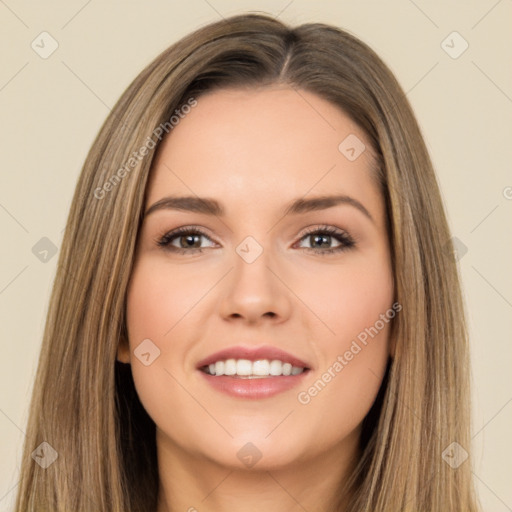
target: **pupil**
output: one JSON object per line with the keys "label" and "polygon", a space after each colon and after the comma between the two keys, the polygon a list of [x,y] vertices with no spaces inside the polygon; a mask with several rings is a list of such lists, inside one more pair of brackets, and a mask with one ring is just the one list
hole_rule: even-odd
{"label": "pupil", "polygon": [[313,237],[315,241],[315,243],[319,240],[321,240],[320,244],[323,241],[329,245],[327,241],[326,240],[331,237],[330,236],[320,235],[313,235]]}
{"label": "pupil", "polygon": [[[183,237],[186,241],[186,247],[190,247],[194,245],[194,239],[198,237],[198,235],[188,235]],[[192,243],[189,243],[190,242]]]}

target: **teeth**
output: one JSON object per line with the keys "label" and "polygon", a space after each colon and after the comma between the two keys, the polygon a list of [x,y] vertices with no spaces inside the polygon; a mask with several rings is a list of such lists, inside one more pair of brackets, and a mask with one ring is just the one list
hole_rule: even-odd
{"label": "teeth", "polygon": [[234,359],[230,359],[230,360],[225,361],[224,372],[225,375],[235,375],[237,372],[237,365],[235,360]]}
{"label": "teeth", "polygon": [[253,364],[252,362],[248,360],[241,359],[237,361],[236,362],[236,375],[243,376],[248,376],[252,374],[252,370]]}
{"label": "teeth", "polygon": [[296,375],[301,373],[305,370],[304,369],[299,367],[294,367],[294,365],[291,369],[291,373],[292,375]]}
{"label": "teeth", "polygon": [[224,373],[224,366],[225,366],[223,361],[219,361],[215,363],[215,375],[223,375]]}
{"label": "teeth", "polygon": [[[266,376],[270,374],[276,375],[270,372],[271,365],[268,360],[258,360],[260,361],[255,361],[249,366],[252,366],[252,373],[251,371],[247,374],[251,374],[262,376]],[[281,364],[279,361],[275,361],[276,363]],[[237,375],[240,375],[239,371]],[[274,361],[271,362],[274,363]],[[249,362],[251,361],[246,361]]]}
{"label": "teeth", "polygon": [[244,359],[229,359],[225,361],[218,361],[203,368],[203,370],[211,375],[219,376],[223,375],[236,376],[243,378],[259,378],[271,376],[282,376],[297,375],[303,372],[306,368],[293,366],[289,363],[284,363],[279,360],[262,360],[252,361]]}

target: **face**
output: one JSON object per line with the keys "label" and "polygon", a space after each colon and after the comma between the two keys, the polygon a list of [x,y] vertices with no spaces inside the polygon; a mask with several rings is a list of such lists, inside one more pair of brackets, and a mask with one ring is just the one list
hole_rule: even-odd
{"label": "face", "polygon": [[[230,467],[243,467],[249,455],[258,458],[258,468],[274,468],[327,456],[335,459],[355,452],[361,423],[376,398],[390,353],[389,331],[393,310],[393,283],[384,201],[372,172],[372,154],[366,134],[337,107],[311,93],[282,86],[262,89],[213,91],[196,99],[197,103],[161,144],[148,184],[146,209],[127,297],[128,343],[120,344],[118,358],[131,364],[135,385],[142,404],[157,425],[157,444],[187,457],[205,459]],[[198,367],[212,359],[225,362],[224,371],[237,375],[208,375]],[[197,207],[197,198],[216,200],[218,209]],[[297,374],[249,378],[237,373],[264,374],[269,372]],[[189,197],[193,200],[161,201],[168,198]],[[323,196],[340,200],[313,201]],[[220,371],[222,365],[213,363],[211,369]],[[237,350],[215,356],[226,348]]]}

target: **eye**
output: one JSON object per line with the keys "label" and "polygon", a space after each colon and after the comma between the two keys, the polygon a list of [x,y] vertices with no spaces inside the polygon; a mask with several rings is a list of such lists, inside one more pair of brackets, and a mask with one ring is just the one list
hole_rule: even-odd
{"label": "eye", "polygon": [[[303,240],[309,241],[309,247],[302,247],[305,249],[322,255],[336,253],[347,250],[355,246],[355,240],[346,232],[331,226],[322,226],[310,230],[300,239]],[[338,241],[338,245],[334,247],[329,247],[334,239]]]}
{"label": "eye", "polygon": [[[304,240],[309,242],[309,247],[300,246],[305,250],[321,255],[336,253],[349,249],[355,246],[355,241],[349,234],[342,230],[329,226],[321,226],[309,230],[302,236],[300,240]],[[157,245],[169,251],[181,254],[186,254],[202,252],[205,247],[201,247],[201,238],[205,238],[211,241],[210,237],[198,227],[191,226],[187,226],[169,232],[160,237],[156,241]],[[338,241],[338,246],[330,247],[333,241]],[[212,242],[211,248],[215,246],[215,242]]]}
{"label": "eye", "polygon": [[[160,237],[157,241],[158,245],[170,251],[182,254],[188,253],[202,252],[203,248],[200,245],[201,237],[207,238],[211,240],[208,235],[198,228],[189,226],[177,229],[167,233]],[[175,240],[179,245],[174,245]]]}

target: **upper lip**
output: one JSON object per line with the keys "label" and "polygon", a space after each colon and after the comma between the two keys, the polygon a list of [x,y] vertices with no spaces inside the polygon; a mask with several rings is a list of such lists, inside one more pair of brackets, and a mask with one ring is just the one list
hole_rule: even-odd
{"label": "upper lip", "polygon": [[246,359],[251,361],[262,360],[279,360],[285,363],[289,363],[296,367],[311,368],[309,364],[295,356],[275,347],[266,345],[256,347],[238,346],[229,347],[212,354],[198,362],[197,369],[219,361],[223,361],[229,359]]}

